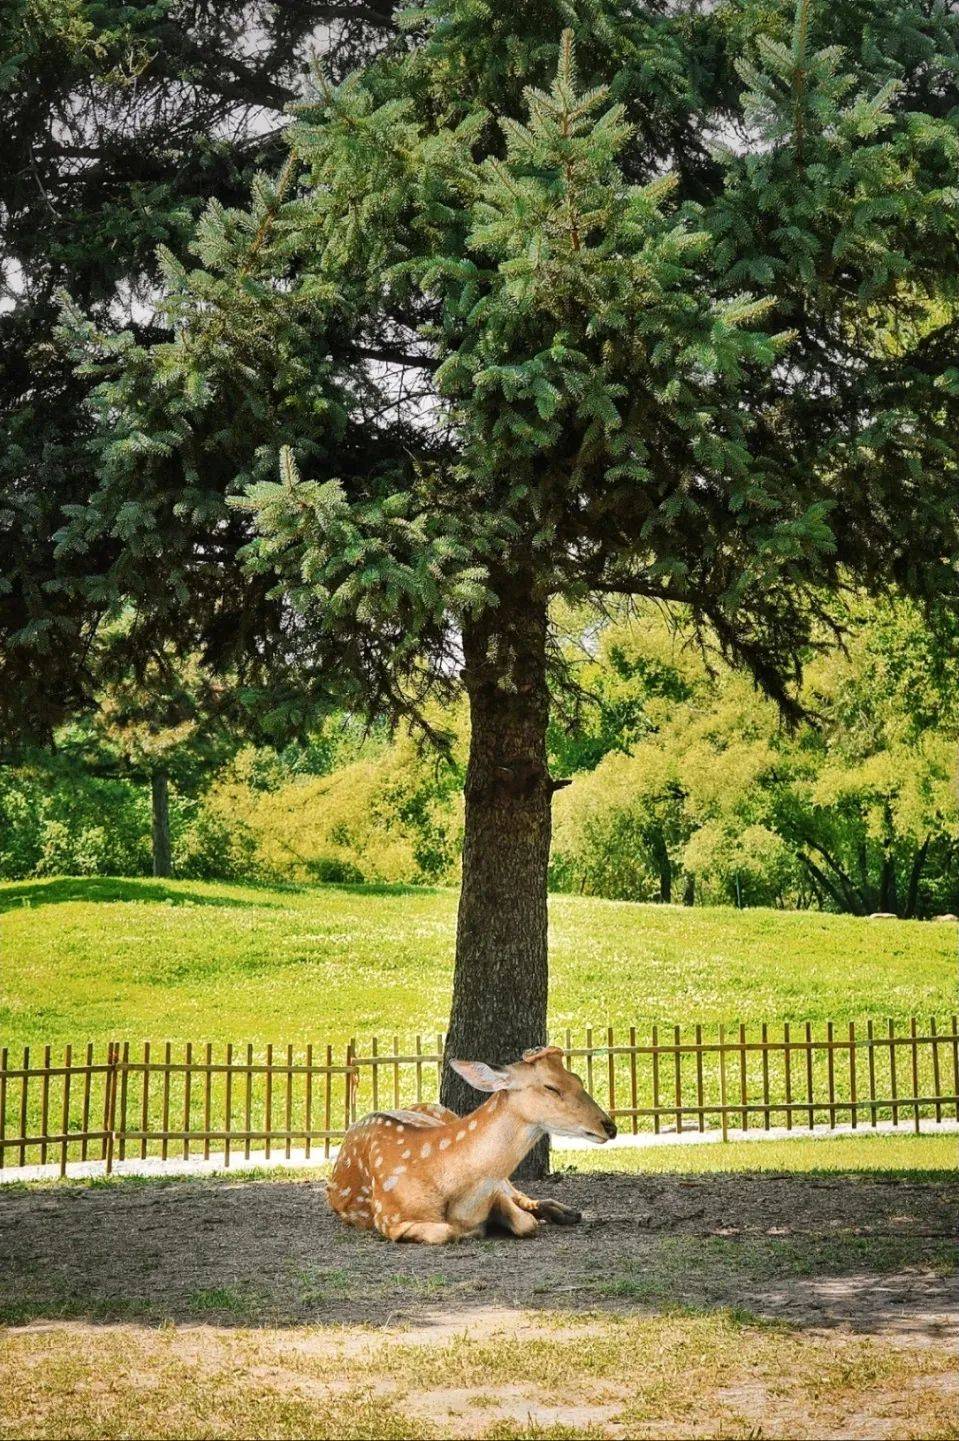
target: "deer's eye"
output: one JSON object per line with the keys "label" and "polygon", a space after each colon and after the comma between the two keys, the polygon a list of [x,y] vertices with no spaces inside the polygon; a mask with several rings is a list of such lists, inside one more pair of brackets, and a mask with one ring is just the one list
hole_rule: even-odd
{"label": "deer's eye", "polygon": [[551,1085],[544,1083],[544,1089],[554,1095],[559,1096],[561,1095],[561,1091],[557,1088]]}

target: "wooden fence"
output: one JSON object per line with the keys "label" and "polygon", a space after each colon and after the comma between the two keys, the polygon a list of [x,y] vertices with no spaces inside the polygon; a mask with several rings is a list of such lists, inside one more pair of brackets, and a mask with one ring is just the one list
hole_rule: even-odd
{"label": "wooden fence", "polygon": [[[99,1160],[110,1173],[116,1160],[220,1158],[227,1167],[238,1157],[290,1158],[294,1147],[307,1157],[325,1158],[356,1115],[437,1098],[442,1064],[443,1035],[402,1046],[396,1035],[388,1048],[375,1037],[367,1044],[246,1047],[112,1042],[54,1056],[50,1047],[0,1051],[0,1167],[55,1163],[64,1176],[71,1161]],[[639,1039],[637,1030],[587,1029],[581,1043],[570,1030],[557,1040],[590,1091],[625,1131],[731,1131],[769,1130],[774,1125],[805,1131],[847,1123],[860,1128],[891,1122],[959,1120],[959,1036],[955,1015],[946,1022],[893,1021],[814,1028],[811,1024],[720,1027],[706,1036],[703,1027],[653,1026],[648,1038]]]}

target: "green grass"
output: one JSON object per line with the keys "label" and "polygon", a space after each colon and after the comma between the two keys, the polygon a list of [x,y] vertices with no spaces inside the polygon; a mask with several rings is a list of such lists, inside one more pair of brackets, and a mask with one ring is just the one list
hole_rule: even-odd
{"label": "green grass", "polygon": [[824,1173],[871,1173],[894,1174],[914,1180],[954,1176],[959,1162],[959,1138],[955,1135],[895,1135],[877,1134],[808,1137],[763,1141],[734,1141],[677,1147],[648,1147],[631,1150],[593,1149],[581,1152],[553,1152],[555,1168],[572,1172],[593,1171],[611,1173],[679,1174],[684,1175],[755,1172]]}
{"label": "green grass", "polygon": [[[275,889],[213,883],[79,879],[0,883],[0,949],[6,961],[0,980],[0,1037],[5,1045],[102,1041],[115,1037],[212,1041],[344,1041],[351,1035],[434,1032],[445,1025],[451,984],[456,898],[453,891],[370,887]],[[551,900],[552,1024],[557,1028],[629,1023],[645,1030],[653,1023],[812,1020],[941,1014],[953,1005],[956,929],[948,924],[870,921],[810,912],[661,907],[557,895]]]}

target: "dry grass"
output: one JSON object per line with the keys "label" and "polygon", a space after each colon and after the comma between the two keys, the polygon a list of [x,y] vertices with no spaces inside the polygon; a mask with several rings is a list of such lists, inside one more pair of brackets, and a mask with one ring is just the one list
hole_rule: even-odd
{"label": "dry grass", "polygon": [[539,1312],[477,1312],[455,1321],[407,1332],[317,1327],[255,1331],[202,1328],[89,1327],[63,1325],[7,1332],[0,1350],[0,1438],[231,1438],[554,1437],[957,1437],[955,1376],[951,1355],[900,1348],[880,1340],[820,1335],[766,1324],[736,1312],[666,1313],[652,1317],[598,1315],[549,1317]]}

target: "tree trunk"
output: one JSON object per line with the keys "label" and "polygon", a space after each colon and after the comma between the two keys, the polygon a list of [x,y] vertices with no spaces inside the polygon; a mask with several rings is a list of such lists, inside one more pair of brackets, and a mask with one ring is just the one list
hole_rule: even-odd
{"label": "tree trunk", "polygon": [[[546,601],[535,596],[529,581],[518,577],[498,586],[499,602],[463,630],[464,681],[470,704],[471,738],[465,789],[465,825],[452,1006],[447,1045],[447,1056],[503,1064],[517,1060],[525,1049],[547,1042],[547,871],[550,845],[552,784],[547,768],[546,739],[549,699],[546,678]],[[474,1109],[482,1098],[446,1065],[440,1090],[443,1103],[462,1113]],[[528,1179],[543,1175],[548,1168],[548,1145],[545,1141],[536,1147],[516,1174]]]}
{"label": "tree trunk", "polygon": [[695,905],[695,900],[696,882],[694,873],[688,873],[685,878],[683,894],[683,905],[691,907]]}
{"label": "tree trunk", "polygon": [[672,868],[667,845],[661,831],[655,831],[653,837],[652,848],[654,859],[658,872],[660,891],[660,902],[664,904],[670,904],[672,895]]}
{"label": "tree trunk", "polygon": [[160,878],[170,877],[172,873],[168,793],[168,777],[165,771],[154,771],[151,776],[152,808],[152,850],[153,876]]}
{"label": "tree trunk", "polygon": [[925,865],[931,838],[927,836],[917,850],[910,873],[906,899],[903,911],[903,918],[908,919],[914,918],[917,907],[919,887]]}

